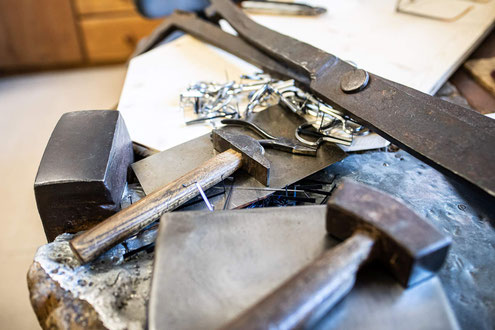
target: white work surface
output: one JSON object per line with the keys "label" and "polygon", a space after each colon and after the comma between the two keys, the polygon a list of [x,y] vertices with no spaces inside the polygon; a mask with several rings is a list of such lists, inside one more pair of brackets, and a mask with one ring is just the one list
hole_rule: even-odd
{"label": "white work surface", "polygon": [[[259,23],[278,31],[309,43],[343,59],[355,62],[358,66],[381,76],[427,93],[434,94],[490,30],[495,19],[495,0],[484,3],[471,2],[473,7],[467,14],[453,22],[446,22],[403,14],[395,12],[395,0],[330,0],[306,2],[324,6],[329,11],[320,17],[252,16]],[[189,85],[201,80],[224,82],[238,79],[240,75],[257,71],[255,67],[229,54],[207,45],[188,36],[184,36],[170,43],[161,46],[131,60],[118,108],[122,112],[132,139],[160,150],[164,150],[209,132],[212,128],[207,125],[185,126],[183,115],[179,107],[179,96]]]}

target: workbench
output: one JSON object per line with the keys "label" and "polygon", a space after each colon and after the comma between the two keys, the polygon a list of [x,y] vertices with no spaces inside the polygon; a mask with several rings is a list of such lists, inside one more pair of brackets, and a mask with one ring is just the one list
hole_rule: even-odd
{"label": "workbench", "polygon": [[[434,297],[427,298],[441,301],[442,320],[452,328],[465,327],[480,329],[491,328],[495,325],[494,286],[491,276],[495,259],[494,205],[483,201],[476,192],[451,180],[403,151],[371,151],[363,153],[356,153],[316,174],[314,178],[324,180],[350,178],[380,189],[402,199],[417,212],[443,232],[453,237],[453,244],[445,266],[434,280]],[[40,247],[28,276],[32,303],[42,326],[46,328],[53,326],[66,327],[73,325],[118,329],[128,328],[141,329],[146,325],[146,307],[149,297],[153,254],[144,251],[129,260],[122,260],[126,251],[148,244],[155,239],[157,226],[115,247],[97,261],[81,267],[72,254],[67,242],[71,235],[63,235],[53,243]],[[340,312],[339,321],[349,320],[348,314]],[[128,193],[139,199],[139,189]],[[425,320],[434,316],[424,315]],[[447,296],[447,300],[441,298]]]}
{"label": "workbench", "polygon": [[[495,323],[494,285],[491,276],[495,262],[495,206],[471,188],[457,183],[403,151],[386,149],[352,154],[342,161],[332,165],[315,175],[316,179],[338,182],[344,178],[350,178],[377,188],[400,198],[437,228],[452,237],[453,243],[448,259],[438,276],[431,280],[417,297],[410,300],[431,303],[436,308],[424,309],[423,320],[430,320],[441,328],[493,328]],[[144,329],[147,325],[147,314],[154,256],[153,252],[144,250],[130,258],[126,258],[130,251],[146,246],[156,238],[158,226],[153,226],[140,234],[113,248],[99,259],[82,267],[72,254],[67,242],[73,236],[63,234],[54,242],[41,247],[37,253],[28,275],[28,282],[33,306],[43,328],[57,327],[64,328],[72,327],[122,329]],[[319,327],[326,328],[357,324],[348,310],[352,300],[359,301],[360,295],[367,282],[362,279],[349,298],[323,320]],[[151,72],[144,70],[135,81],[126,83],[119,107],[121,111],[130,113],[142,107],[138,100],[145,85],[141,84]],[[131,186],[126,193],[135,201],[144,195],[138,186]],[[454,89],[447,88],[448,92],[440,91],[443,97],[459,98]],[[417,82],[431,92],[437,89],[438,80],[425,86],[424,81]],[[155,83],[153,88],[144,93],[163,93],[164,86]],[[402,328],[414,328],[422,323],[407,319]],[[386,275],[375,273],[370,285],[380,283]],[[489,28],[491,23],[472,35],[477,41]],[[168,139],[159,146],[171,147]],[[163,127],[163,122],[155,121],[154,125]],[[148,126],[140,124],[142,130],[150,130]],[[141,64],[138,58],[134,63],[135,68]],[[353,6],[346,4],[346,10],[351,10]],[[360,64],[368,65],[365,60],[359,60]],[[415,310],[414,303],[407,307]],[[197,136],[205,133],[199,129]],[[177,145],[179,138],[171,144]],[[188,139],[195,136],[187,135]]]}

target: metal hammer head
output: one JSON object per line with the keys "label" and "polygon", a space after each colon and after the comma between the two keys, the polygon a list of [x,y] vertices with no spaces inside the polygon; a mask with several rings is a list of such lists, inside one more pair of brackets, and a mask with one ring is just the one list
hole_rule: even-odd
{"label": "metal hammer head", "polygon": [[242,154],[242,168],[262,183],[267,186],[269,185],[270,163],[264,156],[264,148],[253,138],[247,135],[233,134],[220,129],[217,129],[212,131],[212,139],[215,150],[222,152],[230,149],[234,149]]}
{"label": "metal hammer head", "polygon": [[128,167],[133,161],[132,143],[122,117],[118,111],[112,110],[95,110],[93,111],[77,111],[64,114],[58,122],[49,140],[39,167],[34,186],[37,205],[48,241],[52,241],[61,233],[74,233],[82,230],[86,230],[120,210],[120,202],[126,183]]}
{"label": "metal hammer head", "polygon": [[345,239],[358,230],[363,230],[372,234],[377,239],[373,255],[388,267],[403,286],[407,287],[427,278],[440,269],[446,257],[450,243],[450,239],[444,236],[403,203],[389,195],[361,184],[347,180],[333,193],[328,203],[326,225],[328,233],[340,239]]}

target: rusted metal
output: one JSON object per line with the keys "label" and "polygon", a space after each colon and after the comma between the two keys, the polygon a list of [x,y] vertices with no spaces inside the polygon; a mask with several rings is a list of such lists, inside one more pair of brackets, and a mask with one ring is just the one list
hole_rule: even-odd
{"label": "rusted metal", "polygon": [[230,133],[220,129],[212,131],[212,139],[215,150],[223,152],[229,149],[234,149],[242,154],[242,168],[248,173],[262,183],[267,186],[269,185],[270,171],[270,162],[264,156],[264,148],[253,138],[249,136],[240,134]]}
{"label": "rusted metal", "polygon": [[261,51],[253,47],[248,43],[242,39],[223,31],[216,25],[211,22],[200,19],[196,14],[180,11],[176,11],[171,15],[158,27],[154,31],[135,51],[135,55],[141,54],[153,48],[173,33],[177,31],[182,31],[191,35],[196,38],[225,50],[234,55],[262,69],[266,72],[271,74],[274,78],[283,79],[293,79],[301,83],[309,84],[309,79],[303,74],[298,73],[291,69],[286,65],[272,58]]}
{"label": "rusted metal", "polygon": [[326,251],[312,263],[303,269],[258,303],[228,325],[223,329],[299,329],[314,324],[345,296],[349,293],[355,282],[357,272],[364,263],[376,258],[389,268],[402,285],[407,287],[430,277],[439,270],[445,260],[450,243],[450,239],[444,236],[400,201],[382,192],[352,181],[344,181],[331,197],[328,204],[326,228],[330,234],[345,241],[334,248]]}
{"label": "rusted metal", "polygon": [[455,105],[369,73],[369,80],[365,88],[358,93],[349,94],[341,88],[341,78],[356,68],[350,64],[317,48],[274,31],[252,21],[236,6],[228,0],[211,0],[212,6],[205,11],[211,17],[221,17],[228,21],[241,37],[236,37],[226,33],[216,26],[202,20],[191,14],[176,13],[157,33],[143,50],[148,49],[160,40],[172,30],[182,30],[200,39],[223,49],[265,70],[273,75],[294,79],[298,85],[315,94],[325,102],[342,111],[362,124],[366,125],[388,140],[448,175],[459,178],[479,188],[490,195],[495,197],[495,153],[492,148],[495,143],[495,121],[463,107]]}
{"label": "rusted metal", "polygon": [[212,6],[208,10],[209,14],[215,13],[229,22],[242,38],[279,61],[288,65],[295,71],[303,70],[310,80],[308,88],[326,102],[337,108],[342,110],[363,124],[367,125],[388,140],[398,145],[422,160],[427,162],[449,174],[462,178],[479,187],[489,194],[495,197],[495,153],[492,148],[495,143],[495,121],[463,107],[455,105],[404,86],[390,82],[376,75],[370,74],[368,86],[361,92],[348,95],[340,87],[339,77],[354,69],[352,65],[315,47],[269,29],[251,20],[238,8],[228,0],[211,0]]}

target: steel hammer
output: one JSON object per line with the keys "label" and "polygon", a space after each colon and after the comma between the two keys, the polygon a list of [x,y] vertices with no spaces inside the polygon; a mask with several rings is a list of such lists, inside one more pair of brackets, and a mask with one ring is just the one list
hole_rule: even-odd
{"label": "steel hammer", "polygon": [[77,257],[84,263],[91,261],[110,248],[160,218],[163,213],[173,210],[200,193],[197,185],[206,190],[229,176],[241,167],[263,184],[269,185],[270,162],[264,157],[264,149],[256,140],[248,136],[233,134],[220,130],[213,130],[212,137],[214,148],[221,153],[195,169],[112,216],[71,240],[70,245]]}
{"label": "steel hammer", "polygon": [[352,289],[359,269],[363,263],[373,260],[377,260],[384,264],[404,287],[413,285],[433,275],[442,266],[450,245],[450,239],[444,236],[401,202],[386,194],[352,181],[345,181],[334,193],[328,203],[326,222],[327,232],[339,239],[346,239],[343,243],[325,252],[315,261],[295,275],[253,307],[227,325],[224,329],[288,329],[299,328],[314,324]]}

